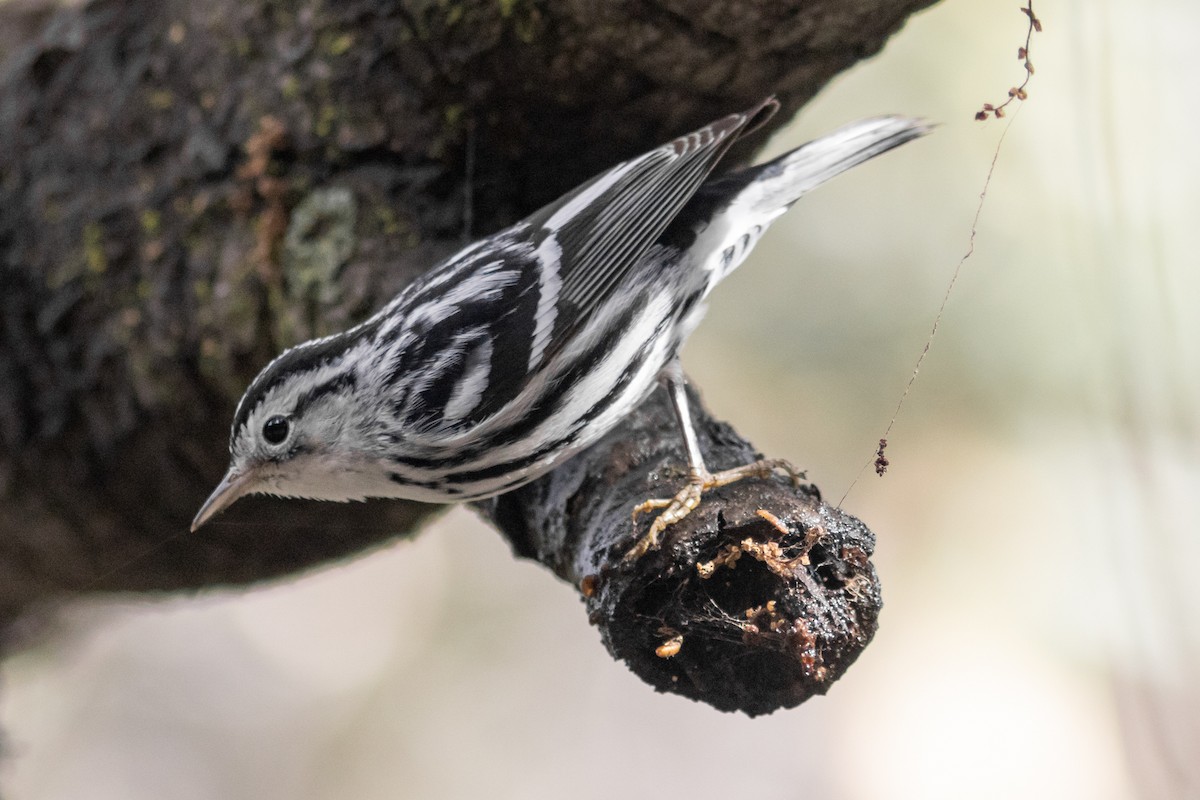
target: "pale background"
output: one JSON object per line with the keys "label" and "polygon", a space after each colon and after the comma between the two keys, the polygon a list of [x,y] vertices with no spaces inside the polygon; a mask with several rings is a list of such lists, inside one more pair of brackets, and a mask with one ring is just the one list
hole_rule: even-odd
{"label": "pale background", "polygon": [[[891,436],[892,471],[882,481],[867,469],[844,505],[874,528],[886,602],[877,639],[827,697],[754,721],[653,692],[605,654],[573,591],[533,564],[515,561],[496,535],[459,509],[415,540],[308,577],[254,592],[98,605],[73,611],[58,634],[2,666],[0,724],[7,737],[0,786],[6,797],[42,800],[418,798],[602,798],[664,795],[700,798],[1200,798],[1200,594],[1190,590],[1200,557],[1200,282],[1192,237],[1200,210],[1196,140],[1200,5],[1193,0],[1065,0],[1036,4],[1047,30],[1033,42],[1037,73],[1002,151],[977,237],[920,378]],[[1023,74],[1015,53],[1026,28],[1016,0],[949,0],[915,18],[881,55],[840,79],[770,146],[774,153],[856,117],[897,110],[944,122],[934,135],[855,171],[799,205],[715,298],[710,318],[691,342],[684,361],[712,407],[771,455],[792,458],[836,501],[872,455],[921,348],[967,237],[984,176],[1004,123],[971,120],[983,101],[998,101]]]}

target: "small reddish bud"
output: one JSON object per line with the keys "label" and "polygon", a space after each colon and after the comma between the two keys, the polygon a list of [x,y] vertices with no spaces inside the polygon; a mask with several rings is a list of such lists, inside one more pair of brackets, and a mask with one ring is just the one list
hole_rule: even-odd
{"label": "small reddish bud", "polygon": [[[885,451],[888,445],[888,440],[885,438],[880,438],[877,450],[875,464],[875,472],[881,477],[886,473],[890,463],[885,454]],[[977,119],[986,119],[986,113],[980,112],[984,114],[983,118],[977,116]]]}

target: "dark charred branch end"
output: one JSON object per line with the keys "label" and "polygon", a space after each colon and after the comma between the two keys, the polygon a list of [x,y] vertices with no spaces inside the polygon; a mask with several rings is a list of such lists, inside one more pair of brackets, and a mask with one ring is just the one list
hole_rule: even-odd
{"label": "dark charred branch end", "polygon": [[[711,492],[687,518],[667,530],[662,547],[632,562],[623,557],[649,525],[653,512],[634,523],[631,510],[647,498],[673,496],[686,478],[686,459],[665,392],[659,391],[622,427],[595,447],[530,486],[477,506],[523,556],[545,563],[584,594],[589,617],[611,653],[658,690],[681,694],[723,710],[759,714],[793,706],[829,689],[872,639],[882,601],[878,578],[870,561],[875,537],[860,521],[825,503],[810,483],[794,487],[784,479],[749,479]],[[759,455],[726,424],[713,420],[693,397],[695,419],[707,464],[718,470],[754,461]]]}

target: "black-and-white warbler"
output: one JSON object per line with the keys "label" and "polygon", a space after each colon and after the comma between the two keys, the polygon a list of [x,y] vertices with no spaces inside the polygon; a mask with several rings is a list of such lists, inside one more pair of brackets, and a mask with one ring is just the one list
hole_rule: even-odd
{"label": "black-and-white warbler", "polygon": [[371,318],[345,332],[299,345],[278,356],[255,378],[239,403],[232,426],[229,471],[195,517],[193,530],[241,496],[251,493],[345,501],[387,496],[434,502],[473,501],[512,490],[546,473],[602,437],[640,404],[661,380],[671,392],[689,457],[690,481],[674,500],[646,502],[640,509],[666,508],[631,552],[634,557],[656,545],[660,532],[695,507],[706,489],[780,468],[795,474],[783,461],[760,462],[713,475],[706,470],[691,424],[677,352],[702,317],[707,294],[745,258],[766,228],[802,195],[852,166],[928,132],[922,121],[896,117],[861,120],[765,164],[709,180],[709,174],[736,139],[764,123],[779,107],[772,98],[741,114],[732,114],[600,174],[516,224],[467,247],[427,272]]}

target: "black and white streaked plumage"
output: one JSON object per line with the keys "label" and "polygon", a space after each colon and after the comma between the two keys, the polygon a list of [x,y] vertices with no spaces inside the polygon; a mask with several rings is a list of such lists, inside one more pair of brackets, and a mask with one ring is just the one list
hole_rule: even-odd
{"label": "black and white streaked plumage", "polygon": [[511,490],[544,474],[602,437],[641,403],[664,376],[673,390],[692,462],[694,498],[676,500],[675,519],[687,513],[709,485],[684,404],[676,353],[702,317],[707,294],[744,259],[769,224],[808,191],[853,166],[927,132],[923,122],[888,116],[857,122],[770,162],[711,180],[708,176],[736,138],[764,123],[778,108],[770,98],[746,112],[729,116],[604,172],[516,224],[469,246],[428,271],[374,316],[346,332],[293,347],[272,361],[253,381],[237,408],[231,434],[229,472],[196,516],[193,530],[243,494],[260,493],[344,501],[387,496],[434,502],[478,500]]}

